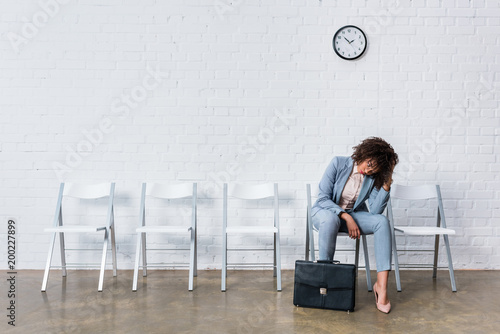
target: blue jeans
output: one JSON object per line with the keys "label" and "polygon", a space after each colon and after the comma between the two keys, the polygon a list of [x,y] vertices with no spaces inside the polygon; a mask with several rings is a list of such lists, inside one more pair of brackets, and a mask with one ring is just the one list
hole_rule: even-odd
{"label": "blue jeans", "polygon": [[[368,212],[362,211],[351,212],[347,211],[352,217],[359,227],[361,234],[365,235],[370,234],[374,234],[375,257],[377,268],[377,272],[391,270],[391,258],[392,246],[390,226],[388,219],[384,215],[378,214],[373,214]],[[312,216],[313,225],[319,232],[319,236],[318,240],[319,246],[319,260],[333,260],[338,232],[348,232],[346,221],[340,218],[334,213],[328,210],[320,210]]]}

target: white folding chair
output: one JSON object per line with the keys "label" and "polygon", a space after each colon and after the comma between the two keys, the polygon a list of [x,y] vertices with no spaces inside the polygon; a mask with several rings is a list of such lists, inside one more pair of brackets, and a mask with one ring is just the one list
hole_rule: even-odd
{"label": "white folding chair", "polygon": [[[405,226],[395,225],[393,213],[392,200],[388,202],[387,215],[390,221],[393,234],[392,239],[394,256],[397,290],[401,292],[401,285],[399,267],[414,268],[433,268],[433,278],[437,277],[438,262],[439,240],[440,235],[443,235],[448,259],[448,268],[452,287],[452,291],[457,292],[448,235],[455,235],[455,231],[447,228],[445,218],[440,189],[439,185],[402,186],[394,183],[391,187],[391,199],[400,199],[409,201],[437,199],[437,220],[435,226]],[[403,233],[404,236],[435,236],[434,249],[404,249],[404,252],[434,252],[434,260],[432,265],[420,264],[411,264],[399,265],[398,252],[396,245],[396,232]],[[420,216],[419,220],[423,220]]]}
{"label": "white folding chair", "polygon": [[[316,252],[314,237],[314,231],[317,232],[319,231],[313,226],[311,215],[312,201],[312,197],[317,198],[317,192],[312,196],[311,189],[311,184],[306,184],[307,205],[306,222],[306,231],[305,254],[305,260],[316,261],[315,250]],[[368,291],[372,291],[372,286],[370,272],[370,266],[367,246],[366,235],[362,235],[361,238],[363,245],[365,264],[365,266],[360,268],[365,268],[366,272],[367,285]],[[360,239],[356,239],[355,249],[341,249],[343,248],[336,249],[336,252],[341,251],[355,252],[355,256],[356,276],[357,272],[359,263],[359,257]],[[349,233],[339,232],[338,236],[349,236]]]}
{"label": "white folding chair", "polygon": [[[254,267],[258,267],[273,266],[273,276],[277,278],[277,291],[281,291],[281,267],[280,244],[279,209],[278,183],[269,183],[257,185],[228,184],[224,182],[223,197],[223,239],[222,272],[221,291],[226,291],[227,266],[235,267],[239,266]],[[235,234],[257,234],[274,236],[274,258],[273,263],[227,263],[227,256],[228,251],[248,251],[271,250],[269,249],[255,248],[247,249],[243,248],[235,249],[228,249],[228,234],[234,235]],[[228,225],[228,197],[236,198],[244,200],[257,200],[272,197],[274,204],[274,217],[272,225],[264,226],[247,225],[243,226]]]}
{"label": "white folding chair", "polygon": [[[49,248],[48,255],[41,291],[46,291],[50,269],[53,268],[62,268],[62,276],[67,277],[67,267],[81,267],[90,268],[94,266],[87,264],[72,264],[66,263],[65,251],[78,250],[65,248],[64,233],[92,233],[104,231],[104,238],[102,250],[102,257],[100,266],[100,274],[99,278],[98,291],[102,291],[107,254],[108,244],[108,236],[111,235],[112,262],[113,270],[113,275],[115,278],[117,274],[116,261],[116,250],[114,224],[114,207],[113,207],[115,183],[106,183],[89,185],[70,183],[61,183],[56,208],[53,227],[45,229],[45,232],[51,232],[53,233]],[[93,200],[108,197],[107,214],[106,219],[102,224],[97,226],[79,225],[63,225],[62,201],[67,197],[71,197],[78,198],[82,200]],[[61,258],[61,266],[52,266],[51,264],[55,241],[59,233]]]}
{"label": "white folding chair", "polygon": [[[147,267],[169,267],[186,265],[188,263],[167,263],[163,262],[159,263],[148,263],[147,258],[147,250],[164,251],[185,251],[189,250],[189,273],[188,290],[192,292],[194,279],[197,275],[197,183],[185,183],[172,185],[168,185],[155,183],[143,183],[142,186],[140,210],[140,227],[136,228],[137,238],[136,255],[135,259],[133,283],[132,291],[137,291],[137,284],[140,258],[142,252],[142,260],[143,276],[147,277]],[[181,199],[191,197],[191,221],[190,225],[164,225],[158,226],[150,225],[146,225],[146,197],[167,200]],[[153,234],[158,234],[156,233],[183,235],[190,237],[190,248],[165,248],[155,249],[147,248],[146,237],[146,233]]]}

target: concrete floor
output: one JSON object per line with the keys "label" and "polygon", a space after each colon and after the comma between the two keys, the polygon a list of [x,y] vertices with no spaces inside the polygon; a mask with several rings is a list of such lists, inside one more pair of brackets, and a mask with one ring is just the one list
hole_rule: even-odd
{"label": "concrete floor", "polygon": [[500,271],[456,271],[458,293],[451,292],[448,271],[439,271],[437,280],[433,280],[430,271],[402,271],[403,292],[396,293],[393,273],[390,278],[390,297],[393,308],[388,316],[376,310],[373,293],[367,292],[364,271],[359,273],[355,312],[348,312],[300,308],[293,306],[293,271],[283,271],[283,292],[275,292],[275,282],[270,271],[228,271],[228,292],[220,293],[220,271],[200,271],[193,292],[188,292],[187,271],[150,271],[148,277],[139,280],[138,292],[132,292],[132,271],[123,270],[113,279],[110,271],[106,271],[104,291],[97,293],[98,271],[69,271],[67,279],[62,279],[59,271],[52,271],[46,294],[40,291],[43,271],[19,271],[16,278],[16,329],[7,324],[7,271],[2,271],[1,296],[2,322],[0,326],[0,333],[192,333],[378,333],[500,333]]}

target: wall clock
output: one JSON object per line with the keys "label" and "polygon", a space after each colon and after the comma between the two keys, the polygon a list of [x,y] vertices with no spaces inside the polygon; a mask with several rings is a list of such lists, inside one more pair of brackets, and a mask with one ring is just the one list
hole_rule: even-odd
{"label": "wall clock", "polygon": [[367,40],[366,36],[363,31],[359,28],[350,24],[339,29],[335,34],[333,38],[333,48],[338,56],[344,59],[349,60],[353,60],[358,58],[362,56],[365,51],[367,47]]}

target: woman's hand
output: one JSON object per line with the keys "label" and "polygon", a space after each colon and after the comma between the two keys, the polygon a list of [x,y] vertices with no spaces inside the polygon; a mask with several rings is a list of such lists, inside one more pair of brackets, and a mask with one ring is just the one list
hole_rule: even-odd
{"label": "woman's hand", "polygon": [[395,167],[394,163],[391,167],[390,172],[388,178],[384,184],[383,185],[384,190],[388,192],[390,191],[390,187],[391,187],[393,181],[392,176]]}
{"label": "woman's hand", "polygon": [[359,239],[361,235],[360,231],[358,226],[352,217],[352,216],[345,212],[341,213],[340,218],[346,221],[347,229],[348,227],[349,237],[352,239]]}

